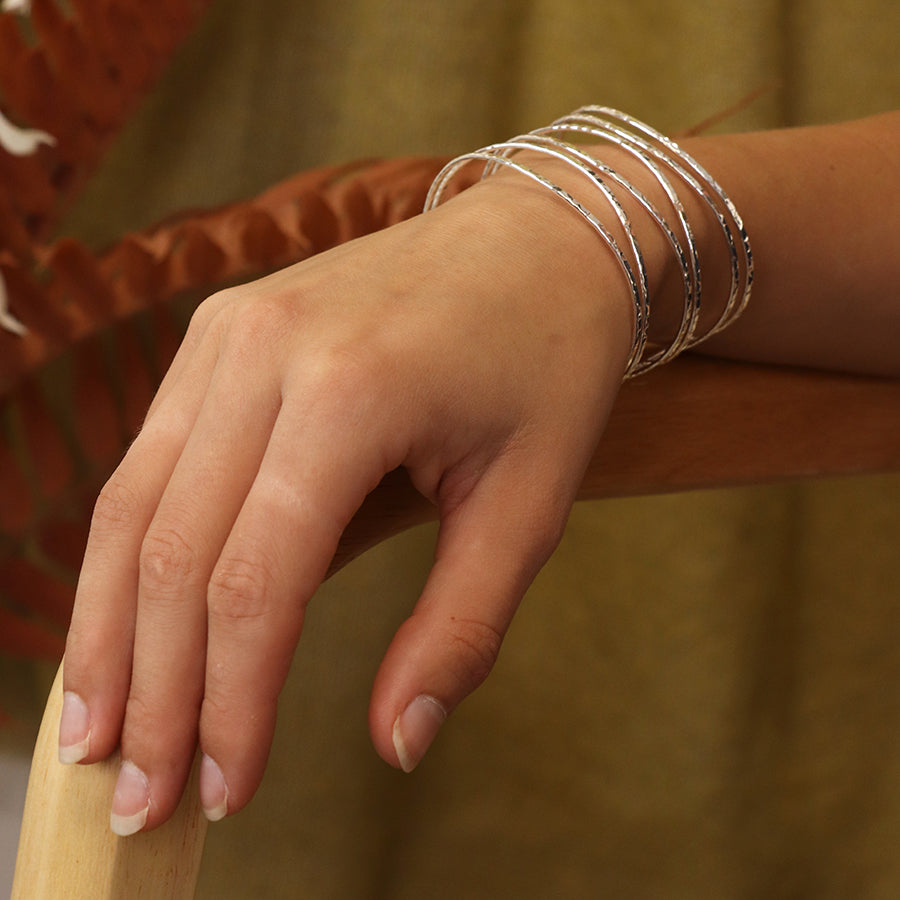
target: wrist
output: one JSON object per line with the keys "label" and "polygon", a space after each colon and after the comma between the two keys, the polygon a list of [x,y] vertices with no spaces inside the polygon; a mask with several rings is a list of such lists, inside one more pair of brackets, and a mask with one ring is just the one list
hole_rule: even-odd
{"label": "wrist", "polygon": [[[430,190],[426,208],[440,202],[445,188],[461,168],[477,160],[485,166],[483,178],[530,180],[551,198],[558,212],[567,207],[591,227],[615,259],[631,291],[634,308],[633,340],[626,373],[631,376],[663,363],[729,325],[741,314],[749,297],[753,269],[750,247],[738,213],[717,182],[686,150],[644,124],[612,109],[585,107],[547,127],[457,158],[441,172]],[[706,267],[706,279],[718,293],[720,259],[726,259],[729,283],[723,300],[713,303],[713,315],[701,315],[704,292],[701,257],[714,262]],[[600,142],[597,147],[582,144],[587,135]],[[713,237],[718,229],[719,248]],[[681,302],[676,301],[679,281]]]}
{"label": "wrist", "polygon": [[[566,304],[575,302],[584,305],[596,330],[619,335],[619,355],[623,374],[634,341],[637,324],[636,305],[631,281],[623,271],[621,261],[582,215],[574,214],[571,206],[556,193],[548,190],[530,178],[512,169],[501,171],[475,185],[470,193],[497,208],[503,208],[510,232],[522,237],[520,244],[541,260],[540,269],[544,278],[554,283],[554,296],[564,296]],[[565,167],[537,159],[531,169],[589,208],[584,189]],[[602,222],[602,212],[596,216]]]}

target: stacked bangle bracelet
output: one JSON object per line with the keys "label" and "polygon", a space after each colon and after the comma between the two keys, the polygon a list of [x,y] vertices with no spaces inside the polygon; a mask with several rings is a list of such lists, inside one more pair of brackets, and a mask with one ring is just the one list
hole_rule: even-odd
{"label": "stacked bangle bracelet", "polygon": [[[644,123],[609,107],[586,106],[536,131],[459,156],[444,167],[432,183],[424,205],[427,211],[440,203],[457,172],[472,161],[484,162],[483,179],[503,168],[511,168],[553,192],[588,222],[618,261],[632,292],[635,314],[634,338],[625,369],[626,379],[664,363],[731,324],[748,304],[753,278],[753,260],[749,240],[736,208],[713,177],[675,142]],[[651,303],[643,255],[619,192],[629,195],[663,233],[676,259],[684,287],[682,322],[668,346],[651,348],[648,337]],[[701,260],[694,235],[678,190],[693,192],[711,212],[722,231],[729,258],[731,278],[730,292],[715,323],[699,335],[697,330],[702,296]],[[585,176],[615,219],[619,241],[597,211],[517,158],[521,151],[531,151],[562,162]],[[639,163],[662,190],[671,209],[671,223],[632,182],[585,150],[577,141],[615,145]]]}

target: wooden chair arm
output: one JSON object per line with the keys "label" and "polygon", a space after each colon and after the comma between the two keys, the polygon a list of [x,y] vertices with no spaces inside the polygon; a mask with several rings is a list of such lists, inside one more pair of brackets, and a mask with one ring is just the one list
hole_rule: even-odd
{"label": "wooden chair arm", "polygon": [[[900,470],[900,381],[792,368],[748,364],[687,355],[623,386],[602,440],[583,478],[579,500],[745,485],[805,478]],[[376,543],[411,527],[437,518],[435,508],[415,491],[404,471],[392,472],[370,496],[344,534],[331,571],[335,571]]]}

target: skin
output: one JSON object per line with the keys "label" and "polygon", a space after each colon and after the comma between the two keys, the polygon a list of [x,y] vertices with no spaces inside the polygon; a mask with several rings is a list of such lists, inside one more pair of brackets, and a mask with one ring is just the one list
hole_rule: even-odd
{"label": "skin", "polygon": [[[173,813],[198,741],[206,757],[200,795],[212,818],[241,810],[260,783],[273,734],[276,702],[301,633],[305,607],[325,575],[341,533],[365,496],[389,470],[405,465],[415,485],[440,511],[440,532],[434,564],[420,599],[389,647],[374,683],[369,726],[376,750],[390,765],[414,766],[444,717],[487,677],[523,593],[554,549],[619,387],[633,334],[632,299],[617,264],[583,220],[546,191],[517,174],[504,172],[429,213],[253,283],[217,294],[201,305],[139,435],[98,499],[67,646],[63,688],[83,703],[79,722],[63,721],[61,744],[79,744],[82,762],[102,760],[121,742],[123,757],[142,774],[137,799],[123,788],[113,807],[135,827],[154,828]],[[891,245],[900,228],[900,117],[893,114],[846,125],[685,141],[683,145],[714,173],[741,211],[754,246],[758,274],[751,306],[739,322],[706,346],[710,353],[900,376],[900,263]],[[651,336],[663,341],[680,319],[681,290],[661,234],[632,209],[647,263],[654,306]],[[704,208],[688,206],[704,258],[706,297],[724,297],[728,275],[720,234]],[[594,152],[655,195],[645,173],[608,147]],[[396,742],[397,723],[418,696],[419,738]],[[584,197],[584,183],[563,167],[534,160],[547,176]]]}

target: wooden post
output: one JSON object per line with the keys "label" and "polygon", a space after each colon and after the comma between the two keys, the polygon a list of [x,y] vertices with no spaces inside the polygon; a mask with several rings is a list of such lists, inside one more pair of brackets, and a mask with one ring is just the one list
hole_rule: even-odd
{"label": "wooden post", "polygon": [[11,900],[187,900],[194,897],[206,832],[206,820],[200,808],[195,763],[188,788],[174,817],[158,829],[126,838],[116,837],[109,828],[109,815],[119,764],[118,755],[93,765],[63,765],[58,762],[57,739],[62,700],[62,670],[61,666],[49,697],[35,749],[29,781]]}

